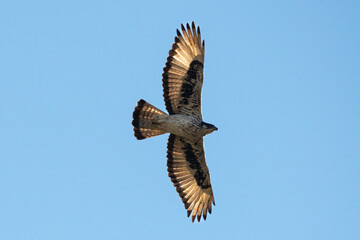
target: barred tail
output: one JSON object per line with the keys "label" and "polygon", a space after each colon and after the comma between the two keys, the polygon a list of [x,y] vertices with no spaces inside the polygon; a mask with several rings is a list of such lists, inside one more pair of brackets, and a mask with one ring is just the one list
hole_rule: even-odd
{"label": "barred tail", "polygon": [[153,123],[153,120],[158,116],[162,115],[166,115],[167,114],[163,112],[157,108],[148,103],[142,99],[140,99],[133,113],[133,119],[132,124],[134,127],[134,133],[135,137],[139,140],[152,137],[166,133],[166,132],[157,128],[156,124]]}

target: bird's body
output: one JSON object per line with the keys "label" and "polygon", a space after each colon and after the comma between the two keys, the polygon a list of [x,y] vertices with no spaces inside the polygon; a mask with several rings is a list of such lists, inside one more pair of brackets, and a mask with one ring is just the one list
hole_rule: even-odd
{"label": "bird's body", "polygon": [[181,114],[177,114],[175,115],[164,115],[160,116],[156,119],[155,119],[153,124],[157,124],[159,129],[161,129],[165,131],[184,138],[191,140],[196,140],[203,137],[209,133],[208,128],[204,128],[202,120],[194,116],[190,116]]}
{"label": "bird's body", "polygon": [[204,56],[204,40],[201,44],[200,29],[196,29],[193,22],[191,27],[187,23],[187,29],[182,25],[182,35],[178,29],[176,38],[171,50],[170,49],[163,75],[164,98],[166,107],[169,114],[162,111],[152,105],[141,99],[135,109],[133,115],[134,136],[139,140],[152,137],[170,132],[168,143],[167,159],[168,173],[188,212],[188,216],[192,215],[192,222],[197,217],[199,222],[202,215],[205,220],[208,212],[211,214],[212,204],[215,204],[210,179],[210,175],[206,163],[203,142],[203,137],[218,129],[214,125],[203,122],[201,111],[201,90],[203,82]]}

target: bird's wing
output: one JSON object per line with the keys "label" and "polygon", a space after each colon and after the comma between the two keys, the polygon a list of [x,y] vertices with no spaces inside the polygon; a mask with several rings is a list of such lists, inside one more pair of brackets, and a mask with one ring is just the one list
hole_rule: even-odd
{"label": "bird's wing", "polygon": [[177,31],[177,35],[167,58],[166,66],[163,70],[163,87],[165,104],[169,114],[180,114],[193,115],[202,118],[201,111],[201,90],[203,82],[204,56],[205,47],[204,46],[204,40],[201,44],[200,30],[198,26],[197,31],[193,21],[191,27],[187,23],[186,28],[181,24],[182,35],[178,29]]}
{"label": "bird's wing", "polygon": [[208,211],[211,215],[212,205],[215,203],[211,185],[209,171],[206,163],[203,142],[202,138],[197,141],[189,141],[175,135],[170,134],[168,142],[167,163],[169,176],[181,198],[188,212],[188,217],[192,214],[192,221],[194,221],[197,215],[197,220],[200,221],[202,214],[205,221],[207,216]]}

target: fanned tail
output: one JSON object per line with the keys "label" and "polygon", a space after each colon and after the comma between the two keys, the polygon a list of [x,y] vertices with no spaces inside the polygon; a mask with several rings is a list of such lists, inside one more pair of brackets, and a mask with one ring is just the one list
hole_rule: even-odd
{"label": "fanned tail", "polygon": [[160,110],[152,105],[148,103],[144,100],[140,99],[133,113],[133,119],[132,124],[134,127],[134,134],[137,139],[140,140],[152,137],[166,133],[166,132],[160,129],[158,129],[156,124],[154,124],[154,121],[157,116],[166,115],[168,115],[166,113]]}

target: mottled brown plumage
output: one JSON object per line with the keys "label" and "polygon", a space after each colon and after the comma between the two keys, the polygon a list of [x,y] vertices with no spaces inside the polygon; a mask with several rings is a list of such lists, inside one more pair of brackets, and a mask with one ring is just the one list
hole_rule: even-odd
{"label": "mottled brown plumage", "polygon": [[169,115],[165,113],[141,99],[133,114],[133,123],[135,137],[140,140],[169,132],[167,158],[168,174],[184,204],[187,210],[188,216],[192,215],[192,222],[196,219],[200,221],[202,215],[205,221],[208,213],[211,213],[212,206],[215,202],[210,180],[210,175],[206,162],[203,141],[204,136],[218,129],[211,124],[204,123],[202,119],[201,106],[201,91],[203,82],[204,60],[204,41],[201,42],[200,27],[196,29],[193,21],[191,25],[187,24],[186,28],[181,24],[181,32],[177,29],[177,35],[169,53],[163,75],[163,85],[165,105]]}
{"label": "mottled brown plumage", "polygon": [[212,202],[215,206],[214,198],[211,186],[209,171],[206,164],[203,143],[203,139],[201,138],[197,141],[188,141],[182,138],[172,134],[170,134],[168,142],[168,161],[167,163],[169,176],[181,198],[188,212],[189,217],[192,211],[192,220],[193,222],[196,216],[199,222],[202,214],[205,220],[207,216],[207,212],[211,213]]}
{"label": "mottled brown plumage", "polygon": [[201,44],[200,28],[198,27],[196,32],[194,21],[191,29],[188,23],[187,26],[187,32],[182,24],[182,35],[177,29],[177,35],[169,53],[163,75],[164,100],[169,114],[178,114],[180,113],[194,116],[195,115],[202,118],[201,109],[201,90],[203,82],[204,55],[205,51],[204,46],[204,40]]}

